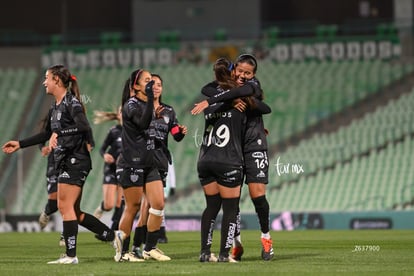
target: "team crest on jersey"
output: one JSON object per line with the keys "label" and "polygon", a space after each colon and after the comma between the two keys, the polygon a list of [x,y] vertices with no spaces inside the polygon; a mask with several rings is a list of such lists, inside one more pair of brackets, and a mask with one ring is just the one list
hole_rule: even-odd
{"label": "team crest on jersey", "polygon": [[170,118],[168,116],[164,115],[163,118],[166,124],[168,124],[170,120]]}
{"label": "team crest on jersey", "polygon": [[139,177],[140,176],[134,173],[130,175],[130,178],[131,182],[135,183],[136,182],[138,181]]}
{"label": "team crest on jersey", "polygon": [[258,145],[262,145],[262,139],[258,139],[257,141]]}
{"label": "team crest on jersey", "polygon": [[57,117],[57,120],[60,120],[62,115],[62,113],[63,112],[59,111],[57,113],[56,119]]}
{"label": "team crest on jersey", "polygon": [[76,160],[76,158],[71,158],[70,160],[71,164],[75,164]]}

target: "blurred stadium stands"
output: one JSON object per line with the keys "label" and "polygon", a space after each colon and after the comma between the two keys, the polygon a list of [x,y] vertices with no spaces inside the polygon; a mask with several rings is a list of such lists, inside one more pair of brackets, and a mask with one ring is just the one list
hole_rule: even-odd
{"label": "blurred stadium stands", "polygon": [[[397,60],[362,59],[349,61],[310,61],[279,63],[268,60],[259,61],[258,77],[265,93],[265,100],[273,109],[272,114],[265,116],[265,124],[270,133],[268,137],[270,148],[270,180],[268,192],[272,212],[288,211],[343,211],[407,209],[413,208],[414,188],[412,167],[414,144],[414,84],[410,88],[394,86],[408,78],[412,80],[414,67],[411,63],[402,63]],[[168,200],[166,208],[168,214],[189,214],[200,213],[204,207],[204,197],[198,182],[196,167],[199,140],[202,134],[204,122],[202,116],[193,117],[189,112],[193,104],[201,99],[200,88],[214,78],[211,64],[178,63],[171,66],[152,66],[147,69],[162,76],[164,83],[163,101],[173,106],[181,123],[189,127],[188,136],[180,143],[175,143],[171,138],[169,144],[174,156],[177,181],[177,194]],[[21,134],[22,117],[40,86],[37,82],[44,73],[41,68],[0,68],[0,91],[4,99],[0,102],[1,127],[3,135],[3,142]],[[78,79],[89,119],[92,124],[94,110],[116,111],[124,82],[134,67],[119,68],[79,69],[72,70]],[[41,211],[47,199],[45,173],[47,160],[36,153],[28,156],[20,198],[13,194],[7,200],[10,205],[6,206],[9,213],[33,214]],[[98,125],[92,125],[96,144],[92,157],[93,167],[84,189],[83,208],[91,213],[102,199],[102,178],[103,162],[98,150],[114,121]],[[2,154],[0,160],[1,170],[0,189],[3,202],[7,196],[5,192],[14,189],[16,179],[12,174],[16,169],[16,164]],[[295,165],[303,166],[304,172],[277,173],[277,163],[290,164],[290,170]],[[242,212],[255,212],[245,187],[240,204]],[[355,107],[364,102],[373,105],[372,109],[353,114]],[[319,27],[319,39],[325,39],[324,35],[332,36],[333,29]],[[385,98],[380,102],[371,100],[388,93],[394,95],[392,99]],[[271,44],[277,43],[277,29],[273,28],[272,41],[266,41]],[[327,121],[337,127],[327,130],[321,122]],[[344,114],[350,118],[346,124],[340,117]],[[41,118],[45,112],[39,108],[37,118]]]}

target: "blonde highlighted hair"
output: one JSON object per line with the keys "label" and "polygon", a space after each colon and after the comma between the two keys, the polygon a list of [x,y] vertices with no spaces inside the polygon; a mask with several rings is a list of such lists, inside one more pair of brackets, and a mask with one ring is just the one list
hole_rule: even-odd
{"label": "blonde highlighted hair", "polygon": [[119,107],[118,112],[111,112],[95,110],[94,113],[94,121],[93,119],[94,124],[99,124],[104,122],[116,120],[119,122],[119,115],[120,109]]}

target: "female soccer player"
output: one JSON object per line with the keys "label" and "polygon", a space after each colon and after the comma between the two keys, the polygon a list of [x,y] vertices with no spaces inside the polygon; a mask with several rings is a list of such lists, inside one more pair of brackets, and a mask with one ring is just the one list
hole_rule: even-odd
{"label": "female soccer player", "polygon": [[143,255],[144,259],[154,259],[160,261],[167,261],[171,259],[156,248],[164,211],[164,205],[163,186],[160,174],[154,164],[154,140],[151,136],[150,131],[150,125],[154,108],[153,102],[154,100],[153,87],[154,81],[151,81],[151,75],[147,70],[139,69],[132,72],[130,79],[130,89],[134,91],[134,96],[129,98],[123,96],[122,111],[123,132],[122,133],[122,151],[117,164],[117,175],[122,186],[125,200],[125,209],[121,218],[119,229],[121,230],[115,232],[115,237],[114,244],[116,253],[114,259],[118,262],[122,260],[123,254],[123,244],[125,239],[129,238],[131,231],[133,221],[139,209],[143,192],[150,205],[148,220],[148,231]]}
{"label": "female soccer player", "polygon": [[[269,204],[265,196],[268,179],[268,172],[267,133],[264,127],[262,114],[266,114],[272,111],[262,102],[263,94],[258,81],[255,77],[257,69],[257,61],[254,56],[247,54],[241,54],[236,61],[233,70],[233,76],[239,87],[220,94],[198,104],[192,111],[199,112],[209,105],[217,102],[235,99],[241,97],[247,103],[249,107],[246,111],[247,119],[247,124],[246,133],[243,144],[246,179],[245,181],[249,188],[249,193],[255,208],[259,221],[261,229],[262,256],[263,260],[271,260],[274,254],[272,244],[272,240],[269,232],[270,228],[269,217]],[[234,241],[234,246],[232,252],[232,257],[237,260],[241,260],[243,249],[240,233],[240,213],[238,216],[238,226]]]}
{"label": "female soccer player", "polygon": [[[180,142],[187,133],[187,127],[179,124],[173,107],[162,102],[163,82],[162,77],[156,74],[152,74],[152,79],[154,82],[153,90],[154,96],[154,114],[151,123],[150,128],[154,137],[155,145],[155,161],[162,179],[164,187],[166,187],[167,177],[170,173],[169,168],[172,163],[172,159],[171,154],[168,148],[168,137],[170,132],[176,142]],[[141,244],[145,243],[147,230],[148,211],[150,207],[144,196],[141,205],[140,214],[135,231],[132,251],[138,258],[141,254],[140,248]],[[160,236],[158,242],[166,242],[167,240],[165,226],[165,215],[160,230]]]}
{"label": "female soccer player", "polygon": [[45,130],[34,136],[18,141],[9,141],[3,145],[3,151],[10,154],[22,148],[43,143],[49,139],[49,147],[53,150],[55,166],[59,171],[58,184],[58,207],[63,219],[63,234],[66,246],[66,253],[57,260],[47,264],[78,264],[78,259],[76,255],[77,245],[78,223],[95,233],[106,237],[109,242],[114,239],[114,232],[93,216],[80,210],[80,206],[83,186],[91,167],[91,159],[87,142],[92,140],[90,128],[83,105],[80,100],[80,93],[76,78],[70,72],[67,68],[62,65],[50,66],[46,71],[44,83],[46,93],[54,96],[55,102],[51,108],[49,124]]}
{"label": "female soccer player", "polygon": [[[202,214],[201,229],[201,250],[199,258],[200,262],[238,262],[229,255],[236,229],[236,221],[242,181],[243,181],[243,148],[242,148],[246,118],[245,114],[232,107],[230,103],[223,103],[212,106],[204,111],[205,127],[197,166],[199,178],[206,198],[206,207]],[[218,95],[232,88],[237,86],[231,75],[231,62],[223,58],[219,58],[214,65],[214,70],[217,82],[216,93]],[[218,260],[211,252],[212,237],[216,217],[221,208],[223,209],[223,217],[221,227],[221,235],[220,250]],[[192,110],[192,114],[197,114],[196,110],[197,106]]]}

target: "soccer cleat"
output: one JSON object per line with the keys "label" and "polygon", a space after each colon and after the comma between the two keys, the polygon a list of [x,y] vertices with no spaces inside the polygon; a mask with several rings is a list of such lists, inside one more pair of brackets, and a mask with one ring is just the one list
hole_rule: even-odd
{"label": "soccer cleat", "polygon": [[218,259],[218,262],[225,262],[234,263],[238,263],[238,261],[231,256],[226,257],[221,255],[220,255]]}
{"label": "soccer cleat", "polygon": [[93,214],[96,218],[100,219],[103,215],[103,211],[99,205],[94,212]]}
{"label": "soccer cleat", "polygon": [[38,221],[41,228],[42,229],[44,229],[47,225],[50,219],[50,217],[43,211],[40,215]]}
{"label": "soccer cleat", "polygon": [[137,257],[142,259],[143,257],[142,253],[141,248],[137,246],[138,247],[133,246],[132,249],[132,253]]}
{"label": "soccer cleat", "polygon": [[241,261],[241,258],[244,252],[243,246],[239,245],[241,246],[233,247],[230,257],[235,260],[237,261]]}
{"label": "soccer cleat", "polygon": [[132,262],[144,262],[144,259],[143,258],[139,258],[134,252],[130,252],[123,254],[121,260],[121,261]]}
{"label": "soccer cleat", "polygon": [[54,261],[51,261],[46,264],[78,264],[78,259],[75,255],[75,257],[70,257],[65,254],[62,254],[60,258]]}
{"label": "soccer cleat", "polygon": [[63,234],[61,234],[59,241],[59,246],[61,247],[65,247],[66,246],[65,241]]}
{"label": "soccer cleat", "polygon": [[200,262],[217,262],[218,260],[218,258],[213,254],[215,253],[209,253],[211,254],[205,253],[201,253],[199,259]]}
{"label": "soccer cleat", "polygon": [[164,254],[162,251],[157,248],[155,248],[149,251],[143,251],[143,256],[145,260],[152,259],[154,259],[158,261],[168,261],[172,259]]}
{"label": "soccer cleat", "polygon": [[261,255],[263,260],[268,261],[272,259],[274,255],[272,244],[272,239],[261,238],[262,247],[262,251]]}
{"label": "soccer cleat", "polygon": [[121,230],[118,230],[114,232],[115,236],[113,243],[113,248],[114,246],[116,255],[115,253],[114,259],[116,262],[120,262],[122,257],[122,252],[123,242],[125,237],[125,233]]}

